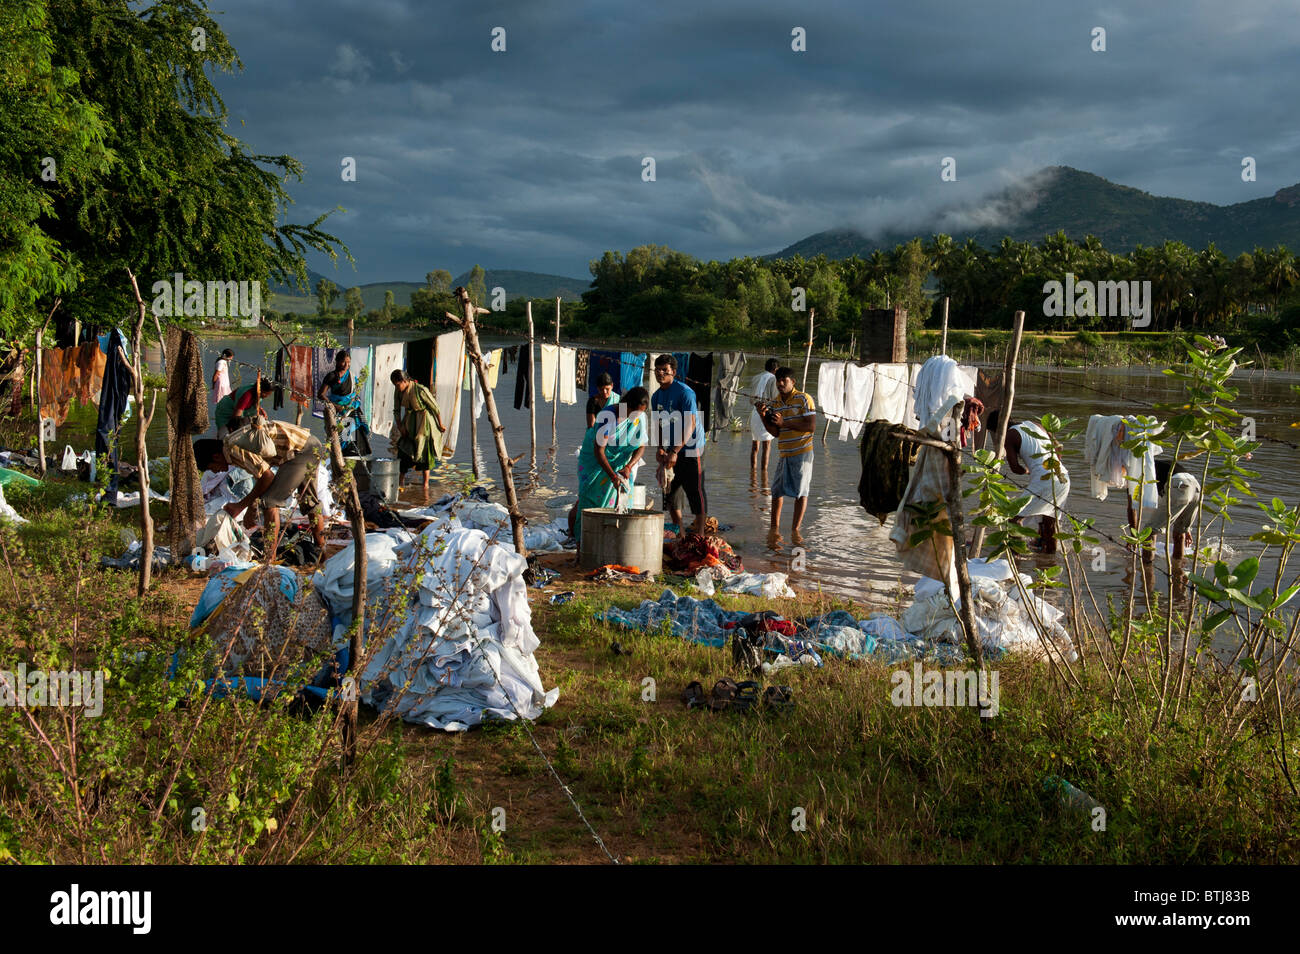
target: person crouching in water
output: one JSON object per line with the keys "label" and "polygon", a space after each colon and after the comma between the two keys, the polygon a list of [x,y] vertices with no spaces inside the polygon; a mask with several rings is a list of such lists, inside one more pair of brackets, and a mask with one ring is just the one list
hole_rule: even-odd
{"label": "person crouching in water", "polygon": [[629,490],[634,471],[643,456],[648,440],[648,420],[649,392],[641,386],[628,391],[621,406],[602,408],[594,425],[587,430],[579,457],[580,467],[579,498],[570,518],[570,534],[580,542],[581,536],[581,512],[591,508],[609,508],[616,504],[618,490]]}
{"label": "person crouching in water", "polygon": [[[1039,517],[1039,540],[1031,542],[1030,547],[1036,552],[1052,556],[1057,550],[1056,531],[1059,514],[1063,510],[1070,488],[1069,475],[1060,457],[1060,449],[1035,422],[1018,422],[1013,419],[1009,423],[1004,446],[1009,467],[1014,474],[1031,476],[1028,486],[1029,499],[1016,518],[1018,523],[1035,516]],[[989,431],[997,431],[997,412],[990,418]]]}
{"label": "person crouching in water", "polygon": [[323,445],[307,429],[278,420],[269,420],[263,424],[275,447],[274,453],[264,456],[234,443],[228,435],[221,450],[212,455],[207,469],[216,472],[226,471],[230,465],[239,467],[254,477],[254,486],[243,499],[224,505],[225,511],[235,520],[246,510],[245,528],[254,526],[252,504],[260,503],[263,511],[264,553],[273,560],[279,541],[279,508],[286,506],[296,491],[299,511],[310,518],[312,535],[322,555],[325,547],[323,514],[316,486],[318,470],[323,454]]}
{"label": "person crouching in water", "polygon": [[443,453],[446,428],[441,420],[439,408],[432,392],[424,385],[412,379],[403,370],[392,371],[391,380],[396,389],[395,423],[398,434],[396,448],[399,454],[400,481],[404,482],[407,472],[412,469],[423,473],[423,491],[427,494],[429,487],[429,471],[437,467]]}
{"label": "person crouching in water", "polygon": [[781,367],[775,373],[778,396],[773,406],[760,402],[755,409],[762,415],[767,432],[777,439],[779,455],[778,465],[771,485],[772,513],[769,546],[776,549],[781,540],[779,532],[783,498],[788,497],[794,499],[791,540],[797,546],[802,544],[801,526],[806,510],[810,491],[813,460],[813,433],[815,429],[815,406],[811,397],[795,388],[792,368]]}

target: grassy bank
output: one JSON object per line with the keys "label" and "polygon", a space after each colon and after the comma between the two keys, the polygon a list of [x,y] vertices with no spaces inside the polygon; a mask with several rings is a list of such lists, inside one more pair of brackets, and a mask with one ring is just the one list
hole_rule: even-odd
{"label": "grassy bank", "polygon": [[[559,608],[531,589],[543,681],[561,689],[560,700],[531,731],[613,854],[632,862],[1136,862],[1151,863],[1294,862],[1300,858],[1300,821],[1265,732],[1243,734],[1230,743],[1189,713],[1159,735],[1114,710],[1095,671],[1082,691],[1064,694],[1043,664],[1014,658],[999,663],[1001,711],[991,735],[972,709],[898,708],[890,702],[890,668],[830,659],[823,668],[784,671],[798,704],[787,713],[740,715],[686,709],[677,697],[686,683],[734,676],[729,653],[658,634],[622,632],[592,618],[605,605],[633,606],[662,588],[565,583],[579,596]],[[0,767],[0,859],[54,862],[82,861],[525,862],[605,860],[520,724],[496,724],[454,736],[397,723],[380,728],[363,708],[363,758],[342,784],[334,712],[238,700],[214,701],[204,710],[187,689],[195,669],[168,683],[161,671],[174,649],[191,644],[186,623],[204,579],[169,571],[142,603],[132,599],[133,574],[95,569],[99,554],[119,552],[120,515],[83,512],[60,501],[56,487],[35,495],[16,490],[13,502],[33,522],[4,532],[0,570],[0,658],[54,667],[74,659],[112,669],[104,716],[82,722],[75,772],[22,729],[17,712],[5,712]],[[1068,810],[1043,784],[1047,776],[1063,776],[1106,808],[1104,832],[1089,815]],[[726,597],[728,608],[771,606],[792,615],[847,605],[807,595],[793,602]],[[38,712],[47,731],[60,729],[59,717]],[[202,809],[205,829],[194,831],[195,809]],[[616,638],[631,656],[610,652]],[[125,661],[147,651],[148,663]]]}

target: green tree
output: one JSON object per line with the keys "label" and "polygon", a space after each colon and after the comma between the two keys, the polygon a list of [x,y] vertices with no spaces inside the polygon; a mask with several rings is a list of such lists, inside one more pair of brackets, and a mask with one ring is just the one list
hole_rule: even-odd
{"label": "green tree", "polygon": [[[167,281],[178,271],[188,280],[306,282],[305,253],[310,249],[350,256],[337,238],[320,230],[325,214],[308,225],[282,224],[290,199],[283,183],[290,177],[302,178],[302,165],[288,155],[258,155],[227,131],[228,114],[209,74],[237,71],[243,65],[203,0],[156,0],[144,6],[125,0],[46,0],[48,41],[37,39],[57,70],[53,83],[80,102],[94,104],[103,123],[103,143],[114,160],[103,168],[73,162],[78,173],[61,182],[41,223],[76,269],[81,282],[64,298],[67,312],[92,324],[130,312],[133,300],[124,270],[129,267],[139,276],[143,294],[149,296],[152,282]],[[16,92],[5,86],[3,115],[10,116],[8,100]],[[8,166],[12,156],[0,145],[0,165]],[[33,160],[22,155],[24,169]]]}
{"label": "green tree", "polygon": [[429,272],[425,276],[429,291],[435,294],[444,294],[451,291],[451,284],[453,277],[449,271],[441,269],[437,269]]}
{"label": "green tree", "polygon": [[395,306],[395,298],[392,289],[385,290],[384,300],[384,304],[380,315],[380,319],[383,324],[389,324],[394,320]]}
{"label": "green tree", "polygon": [[101,108],[83,93],[77,73],[56,61],[57,49],[44,0],[13,0],[0,5],[0,317],[0,331],[12,334],[24,331],[41,302],[73,290],[82,272],[76,257],[48,230],[56,198],[86,189],[86,184],[111,166],[114,156],[105,143],[110,133]]}
{"label": "green tree", "polygon": [[467,288],[471,299],[475,306],[486,307],[487,290],[485,283],[485,271],[481,266],[476,264],[470,271]]}
{"label": "green tree", "polygon": [[317,314],[323,318],[331,312],[333,303],[340,293],[337,287],[330,279],[322,278],[316,283],[315,294],[318,299]]}
{"label": "green tree", "polygon": [[364,302],[361,290],[359,286],[354,286],[347,289],[344,294],[344,312],[346,317],[354,321],[361,315],[364,310]]}

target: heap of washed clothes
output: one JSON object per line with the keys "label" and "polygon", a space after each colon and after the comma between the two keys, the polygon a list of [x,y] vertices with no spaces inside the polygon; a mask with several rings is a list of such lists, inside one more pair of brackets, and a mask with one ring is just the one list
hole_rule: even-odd
{"label": "heap of washed clothes", "polygon": [[[467,494],[448,494],[427,507],[398,511],[403,518],[424,518],[438,520],[454,510],[460,525],[482,530],[495,541],[514,548],[509,513],[505,506],[488,501],[486,491],[480,487],[475,487]],[[567,518],[558,518],[546,524],[527,524],[524,529],[524,544],[530,553],[550,553],[576,549],[576,544],[568,533]]]}
{"label": "heap of washed clothes", "polygon": [[[533,653],[540,643],[533,631],[523,575],[527,562],[507,543],[494,543],[483,530],[462,525],[458,517],[446,512],[417,535],[401,527],[366,534],[367,596],[363,635],[370,650],[358,683],[361,701],[411,722],[449,731],[463,731],[487,719],[536,719],[558,699],[558,689],[545,691]],[[213,632],[221,678],[243,679],[247,693],[260,698],[270,683],[279,689],[296,677],[296,688],[322,695],[347,668],[348,631],[351,626],[355,557],[349,546],[331,557],[312,578],[312,587],[300,587],[293,572],[282,567],[231,566],[208,582],[191,622],[193,628],[219,616],[223,604],[239,605],[251,601],[302,623],[275,627],[239,625]],[[245,672],[250,659],[280,658],[287,642],[294,663],[313,653],[315,677],[304,680],[305,669]]]}
{"label": "heap of washed clothes", "polygon": [[[700,600],[665,590],[657,601],[645,600],[637,609],[608,608],[596,614],[596,618],[627,629],[656,632],[666,629],[675,637],[719,648],[725,646],[739,627],[753,632],[759,615],[767,651],[790,660],[819,665],[821,653],[853,659],[869,658],[888,664],[901,661],[924,660],[939,665],[958,665],[966,659],[963,630],[941,582],[924,577],[917,585],[915,602],[897,619],[879,612],[860,619],[843,610],[788,620],[772,612],[754,614],[724,608],[712,599]],[[989,659],[1010,651],[1056,652],[1070,660],[1076,658],[1070,638],[1061,625],[1062,611],[1027,591],[1030,607],[1013,582],[1006,561],[973,561],[969,564],[976,621],[983,650]],[[1036,616],[1047,636],[1040,638]],[[1026,586],[1032,581],[1021,573],[1020,582]]]}

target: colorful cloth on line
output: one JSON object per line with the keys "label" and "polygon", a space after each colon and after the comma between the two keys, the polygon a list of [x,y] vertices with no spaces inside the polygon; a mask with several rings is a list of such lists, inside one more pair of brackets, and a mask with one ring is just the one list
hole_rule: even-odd
{"label": "colorful cloth on line", "polygon": [[621,391],[625,390],[621,385],[621,353],[603,350],[589,351],[589,366],[586,391],[591,395],[595,395],[600,386],[599,381],[602,374],[609,374],[615,389]]}
{"label": "colorful cloth on line", "polygon": [[620,357],[620,366],[619,375],[614,377],[614,382],[619,392],[626,393],[636,387],[642,387],[645,379],[646,353],[621,352]]}
{"label": "colorful cloth on line", "polygon": [[590,355],[590,350],[578,348],[575,355],[575,386],[578,391],[588,391]]}

